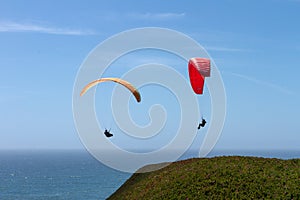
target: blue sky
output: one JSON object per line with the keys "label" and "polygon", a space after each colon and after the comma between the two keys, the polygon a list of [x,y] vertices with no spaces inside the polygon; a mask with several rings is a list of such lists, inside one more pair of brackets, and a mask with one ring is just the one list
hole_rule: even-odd
{"label": "blue sky", "polygon": [[[52,148],[80,149],[84,148],[78,137],[73,120],[72,107],[72,91],[77,72],[81,64],[91,50],[102,41],[115,34],[132,28],[149,27],[159,27],[177,30],[193,38],[207,50],[221,72],[227,95],[227,116],[223,132],[216,146],[217,149],[281,149],[300,150],[299,105],[300,41],[300,1],[292,0],[237,1],[232,0],[218,1],[123,1],[37,1],[30,0],[25,2],[12,0],[0,2],[0,143],[0,149],[29,149]],[[122,62],[128,66],[140,64],[136,59],[149,61],[157,58],[157,52],[143,52],[125,58]],[[172,56],[161,54],[158,61],[172,64]],[[201,134],[196,140],[196,146],[203,138]],[[209,110],[205,110],[209,116]]]}

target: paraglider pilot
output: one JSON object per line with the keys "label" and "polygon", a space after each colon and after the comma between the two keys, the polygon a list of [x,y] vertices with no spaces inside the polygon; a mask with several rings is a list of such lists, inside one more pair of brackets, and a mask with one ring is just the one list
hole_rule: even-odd
{"label": "paraglider pilot", "polygon": [[106,137],[112,137],[114,135],[110,133],[110,130],[109,132],[106,128],[104,132],[104,133]]}
{"label": "paraglider pilot", "polygon": [[202,122],[200,123],[199,124],[198,129],[200,129],[200,128],[205,126],[206,122],[207,123],[205,119],[202,118]]}

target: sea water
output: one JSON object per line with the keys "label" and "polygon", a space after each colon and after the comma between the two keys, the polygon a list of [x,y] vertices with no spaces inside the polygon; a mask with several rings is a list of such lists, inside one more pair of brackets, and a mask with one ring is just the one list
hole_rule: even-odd
{"label": "sea water", "polygon": [[[46,200],[78,200],[98,200],[105,199],[118,189],[131,175],[131,174],[114,170],[102,164],[91,156],[89,153],[83,150],[77,151],[72,150],[64,151],[19,151],[0,151],[0,200],[33,200],[37,199]],[[283,159],[300,158],[300,151],[226,151],[213,151],[207,156],[210,157],[228,155],[255,156],[270,158],[279,158]],[[182,157],[182,159],[197,157],[197,152],[189,152]]]}
{"label": "sea water", "polygon": [[114,170],[105,166],[95,159],[85,151],[2,151],[0,154],[0,200],[33,200],[37,199],[46,200],[62,200],[66,199],[71,200],[92,200],[105,199],[124,183],[130,176],[130,174]]}

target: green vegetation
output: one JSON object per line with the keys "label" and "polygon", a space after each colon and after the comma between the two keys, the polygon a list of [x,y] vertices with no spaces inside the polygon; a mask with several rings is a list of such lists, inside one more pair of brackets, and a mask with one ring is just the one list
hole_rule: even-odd
{"label": "green vegetation", "polygon": [[164,168],[153,172],[145,173],[135,173],[112,195],[108,198],[109,200],[120,199],[140,200],[141,199],[226,199],[300,199],[300,159],[295,159],[287,160],[264,158],[231,156],[230,157],[198,158],[175,162]]}

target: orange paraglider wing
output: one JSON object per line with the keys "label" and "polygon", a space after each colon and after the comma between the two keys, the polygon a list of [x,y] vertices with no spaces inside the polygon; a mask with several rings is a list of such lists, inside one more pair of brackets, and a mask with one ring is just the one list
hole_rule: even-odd
{"label": "orange paraglider wing", "polygon": [[90,88],[98,84],[103,82],[112,81],[120,84],[124,86],[131,91],[131,92],[135,97],[138,103],[139,102],[141,101],[141,97],[140,94],[136,88],[128,82],[119,78],[100,78],[102,79],[98,79],[91,82],[84,87],[80,94],[80,96],[84,95]]}

